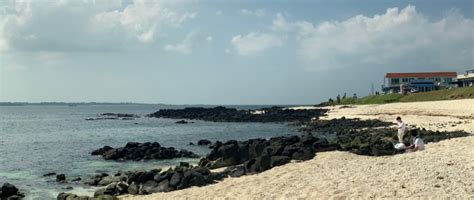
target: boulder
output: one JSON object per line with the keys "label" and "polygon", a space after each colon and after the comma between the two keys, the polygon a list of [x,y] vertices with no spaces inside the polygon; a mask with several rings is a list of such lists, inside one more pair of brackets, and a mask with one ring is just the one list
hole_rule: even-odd
{"label": "boulder", "polygon": [[1,188],[0,197],[5,198],[15,195],[21,194],[19,192],[19,189],[15,186],[9,183],[4,183]]}
{"label": "boulder", "polygon": [[199,140],[197,144],[200,145],[211,145],[212,143],[210,140],[202,139],[200,140]]}
{"label": "boulder", "polygon": [[226,174],[227,174],[232,177],[239,177],[245,175],[246,171],[245,167],[243,166],[232,166],[227,168],[226,168],[224,172]]}
{"label": "boulder", "polygon": [[63,193],[59,193],[56,199],[59,200],[91,200],[94,199],[87,196],[79,196],[74,194],[68,193],[67,193],[61,192]]}
{"label": "boulder", "polygon": [[139,184],[135,183],[137,182],[132,182],[129,186],[127,190],[128,193],[134,195],[138,194],[139,192]]}
{"label": "boulder", "polygon": [[154,181],[150,180],[142,184],[142,186],[140,188],[139,194],[150,194],[156,192],[157,192],[158,183],[157,183]]}
{"label": "boulder", "polygon": [[170,188],[169,183],[170,182],[166,179],[162,181],[161,181],[153,191],[154,192],[168,192],[172,190],[172,188]]}
{"label": "boulder", "polygon": [[182,177],[183,179],[183,174],[179,172],[175,172],[175,174],[174,172],[169,182],[169,186],[177,188],[176,187],[180,184]]}
{"label": "boulder", "polygon": [[56,181],[61,183],[65,183],[66,182],[66,178],[65,174],[58,174],[56,177]]}
{"label": "boulder", "polygon": [[99,181],[97,185],[100,186],[105,186],[111,184],[111,183],[120,181],[120,177],[111,176],[107,176],[105,177],[104,177]]}
{"label": "boulder", "polygon": [[271,167],[273,167],[283,165],[289,162],[290,162],[291,158],[287,156],[272,156],[271,159],[270,163]]}
{"label": "boulder", "polygon": [[303,160],[301,161],[312,159],[315,155],[314,150],[313,152],[312,148],[307,147],[305,148],[301,148],[297,150],[297,151],[292,154],[291,158],[294,160]]}

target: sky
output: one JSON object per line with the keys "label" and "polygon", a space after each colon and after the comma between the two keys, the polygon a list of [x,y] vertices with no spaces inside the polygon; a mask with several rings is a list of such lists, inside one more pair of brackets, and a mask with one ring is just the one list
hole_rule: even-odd
{"label": "sky", "polygon": [[371,92],[371,85],[380,90],[386,72],[455,71],[459,73],[474,68],[474,1],[446,1],[442,0],[406,1],[355,0],[349,1],[334,0],[330,1],[258,1],[139,0],[0,0],[0,101],[43,102],[47,101],[66,102],[124,102],[189,104],[316,104],[338,94],[365,96]]}

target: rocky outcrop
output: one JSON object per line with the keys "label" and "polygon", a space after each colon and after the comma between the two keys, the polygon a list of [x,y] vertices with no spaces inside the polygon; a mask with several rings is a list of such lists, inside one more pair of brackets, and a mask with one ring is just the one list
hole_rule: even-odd
{"label": "rocky outcrop", "polygon": [[212,143],[210,140],[202,139],[198,141],[197,145],[211,145]]}
{"label": "rocky outcrop", "polygon": [[366,120],[362,120],[358,118],[351,119],[347,119],[344,117],[338,119],[324,120],[315,120],[308,123],[304,124],[302,128],[298,129],[301,131],[308,132],[318,132],[331,133],[335,133],[350,129],[374,128],[379,127],[388,127],[395,124],[394,123],[388,122],[383,121],[375,119]]}
{"label": "rocky outcrop", "polygon": [[130,142],[123,147],[117,148],[113,148],[109,146],[105,146],[99,149],[92,151],[91,155],[101,155],[104,159],[109,160],[133,160],[138,161],[138,160],[161,159],[168,159],[184,157],[191,158],[198,158],[199,156],[193,152],[189,151],[183,149],[179,151],[172,147],[163,147],[157,142],[148,142],[144,143]]}
{"label": "rocky outcrop", "polygon": [[[112,198],[117,195],[128,194],[138,195],[173,191],[195,186],[202,186],[214,183],[227,177],[239,177],[245,175],[259,173],[288,163],[292,160],[308,160],[314,158],[317,152],[333,150],[341,150],[363,155],[376,156],[397,154],[401,152],[393,148],[393,144],[397,139],[396,133],[393,129],[385,128],[347,128],[343,129],[333,125],[324,125],[324,128],[336,127],[334,135],[331,139],[309,133],[298,135],[274,137],[269,139],[252,139],[244,141],[231,140],[226,142],[217,141],[211,145],[212,149],[210,153],[200,160],[198,166],[192,166],[188,163],[182,163],[178,166],[164,171],[157,169],[147,171],[121,172],[112,176],[107,174],[99,174],[85,179],[84,183],[95,186],[105,186],[95,192],[94,197],[87,198]],[[407,133],[406,140],[408,141],[412,139],[410,135],[419,135],[427,142],[436,142],[448,138],[468,136],[467,132],[436,132],[423,129],[412,129]],[[342,122],[346,124],[354,124],[359,127],[366,126],[378,126],[377,122]],[[100,154],[114,150],[110,147],[96,151]],[[212,169],[225,167],[225,170],[218,172],[211,172]],[[139,143],[128,143],[128,147],[142,146]],[[338,123],[342,121],[335,120],[328,123]],[[160,146],[156,144],[148,144],[145,146]],[[63,194],[57,197],[63,197],[68,194]],[[72,195],[72,199],[78,198]]]}
{"label": "rocky outcrop", "polygon": [[[392,145],[398,142],[395,129],[385,128],[380,129],[374,129],[352,130],[345,130],[338,132],[336,138],[333,142],[337,145],[339,150],[348,151],[361,155],[377,156],[388,155],[392,155],[405,152],[397,150]],[[419,128],[408,130],[404,138],[406,145],[409,145],[413,138],[411,135],[418,135],[423,139],[425,143],[436,142],[446,139],[469,136],[469,133],[461,131],[443,132],[435,131],[431,131],[424,129],[420,129]]]}
{"label": "rocky outcrop", "polygon": [[296,110],[279,107],[264,108],[259,110],[238,110],[234,108],[228,108],[220,106],[218,107],[210,108],[194,107],[179,109],[163,109],[148,115],[150,117],[157,117],[177,119],[191,119],[218,122],[284,122],[307,121],[311,120],[313,118],[317,118],[325,114],[329,110],[325,109]]}
{"label": "rocky outcrop", "polygon": [[70,193],[66,193],[62,192],[64,193],[59,193],[56,199],[59,200],[117,200],[119,199],[115,196],[111,195],[100,195],[92,197],[85,196],[81,196],[74,194]]}
{"label": "rocky outcrop", "polygon": [[242,165],[244,168],[239,168],[237,174],[241,174],[256,173],[264,171],[276,166],[279,166],[287,163],[291,160],[308,160],[313,158],[316,152],[321,151],[336,149],[336,145],[331,146],[326,139],[315,137],[311,135],[304,135],[302,136],[285,136],[270,138],[269,140],[263,139],[253,139],[245,141],[237,141],[233,140],[222,143],[216,143],[210,153],[200,161],[199,165],[202,167],[207,167],[211,169],[238,165]]}
{"label": "rocky outcrop", "polygon": [[56,176],[56,182],[65,183],[66,182],[66,178],[65,174],[59,174],[57,175]]}
{"label": "rocky outcrop", "polygon": [[23,199],[25,196],[17,187],[9,183],[4,183],[0,189],[0,199],[4,200],[12,200]]}
{"label": "rocky outcrop", "polygon": [[192,122],[184,120],[180,120],[175,122],[177,124],[182,124],[195,123],[191,121]]}
{"label": "rocky outcrop", "polygon": [[102,114],[98,114],[97,117],[91,118],[87,118],[85,119],[90,121],[101,120],[116,120],[120,119],[125,120],[134,120],[135,118],[139,118],[140,116],[134,114],[120,113],[100,113]]}

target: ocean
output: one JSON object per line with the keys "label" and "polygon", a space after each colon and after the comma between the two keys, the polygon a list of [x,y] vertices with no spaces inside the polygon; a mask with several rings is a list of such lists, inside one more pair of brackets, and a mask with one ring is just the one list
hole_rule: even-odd
{"label": "ocean", "polygon": [[[124,146],[128,142],[158,142],[163,146],[190,150],[200,155],[206,154],[211,150],[204,146],[190,146],[190,142],[196,143],[200,139],[204,139],[225,141],[230,139],[243,140],[254,138],[266,138],[297,133],[296,128],[283,123],[219,123],[199,121],[191,124],[176,124],[174,119],[147,118],[143,116],[164,108],[182,108],[186,106],[146,105],[126,104],[122,105],[80,105],[76,106],[54,105],[0,106],[0,184],[7,182],[13,184],[26,193],[26,199],[55,199],[59,192],[69,192],[84,195],[92,195],[96,188],[85,186],[79,183],[55,183],[55,176],[43,177],[43,174],[52,172],[65,174],[68,179],[102,173],[114,174],[118,171],[148,169],[172,166],[183,161],[193,163],[197,163],[199,159],[176,159],[156,161],[106,161],[99,157],[89,155],[91,151],[107,145],[114,147]],[[94,117],[98,114],[108,112],[137,114],[142,116],[134,120],[107,120],[87,121],[86,118]],[[241,109],[251,109],[270,106],[232,106]]]}

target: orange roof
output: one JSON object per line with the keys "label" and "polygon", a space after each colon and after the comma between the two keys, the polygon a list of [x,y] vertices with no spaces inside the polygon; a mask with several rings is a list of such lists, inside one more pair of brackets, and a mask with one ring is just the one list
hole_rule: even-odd
{"label": "orange roof", "polygon": [[388,78],[422,78],[441,77],[457,77],[457,73],[455,72],[417,72],[415,73],[387,73],[385,77]]}

